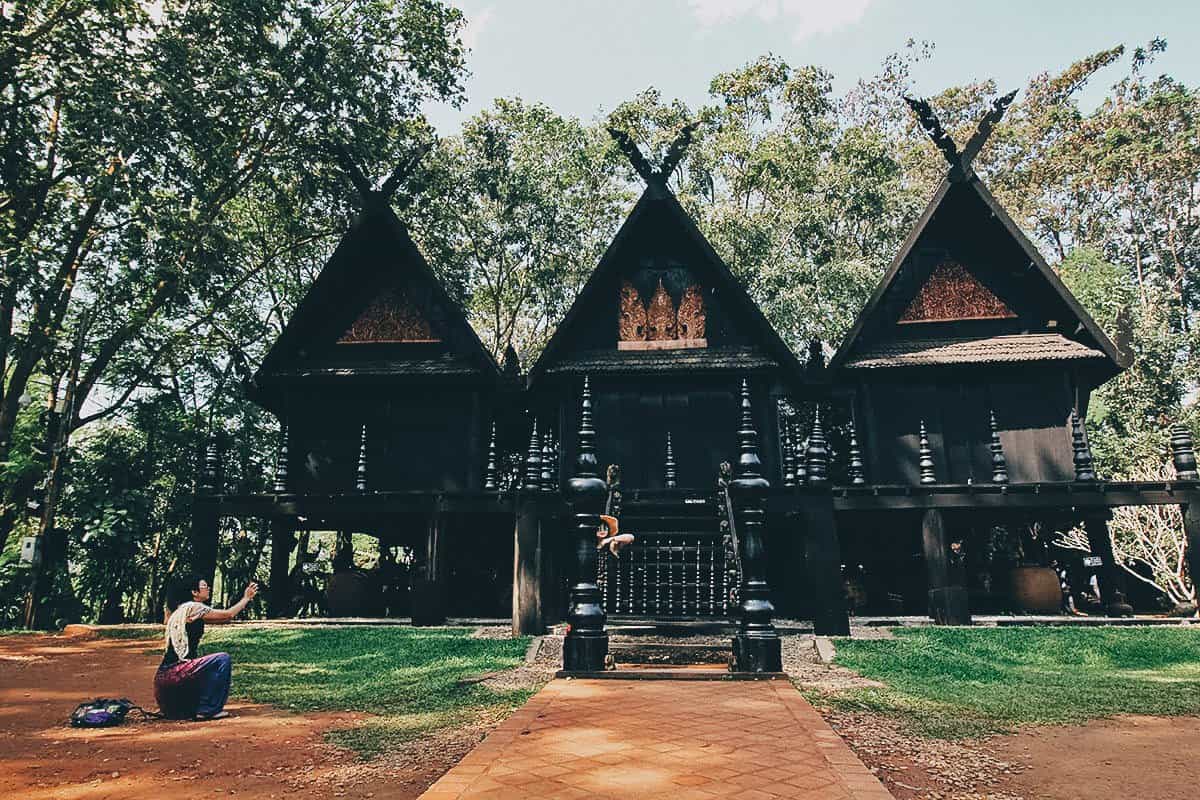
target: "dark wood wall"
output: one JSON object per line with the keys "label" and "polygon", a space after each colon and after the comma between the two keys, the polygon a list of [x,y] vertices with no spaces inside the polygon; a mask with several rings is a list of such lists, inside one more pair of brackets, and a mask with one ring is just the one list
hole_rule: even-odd
{"label": "dark wood wall", "polygon": [[856,405],[860,439],[867,457],[868,480],[875,483],[918,484],[919,421],[926,423],[938,483],[991,482],[989,411],[995,411],[1011,482],[1072,480],[1074,474],[1069,416],[1076,397],[1072,378],[1059,364],[1029,364],[1025,365],[922,370],[892,370],[859,378]]}
{"label": "dark wood wall", "polygon": [[481,489],[491,417],[491,400],[479,390],[468,387],[435,388],[401,384],[319,389],[290,396],[288,405],[289,437],[289,479],[293,490],[327,492],[354,490],[362,424],[367,424],[367,478],[369,490],[432,490],[453,491]]}

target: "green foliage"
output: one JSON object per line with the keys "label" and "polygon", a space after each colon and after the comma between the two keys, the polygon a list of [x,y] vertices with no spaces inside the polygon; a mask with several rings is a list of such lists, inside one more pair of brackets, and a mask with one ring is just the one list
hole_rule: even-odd
{"label": "green foliage", "polygon": [[517,707],[529,697],[527,691],[497,692],[476,684],[465,687],[456,685],[460,679],[517,666],[522,662],[529,639],[488,639],[471,637],[469,629],[442,628],[356,627],[309,629],[213,628],[205,634],[204,652],[229,651],[234,663],[233,691],[249,699],[295,710],[352,710],[374,715],[361,726],[332,733],[330,739],[368,758],[386,752],[389,748],[434,729],[464,723],[483,711],[496,712]]}
{"label": "green foliage", "polygon": [[1007,731],[1020,724],[1072,724],[1121,713],[1180,715],[1200,713],[1200,632],[1178,627],[1157,628],[1024,628],[968,629],[940,628],[897,629],[895,640],[838,640],[838,663],[887,686],[883,688],[856,689],[816,698],[842,708],[869,710],[896,716],[921,734],[942,738],[958,738]]}

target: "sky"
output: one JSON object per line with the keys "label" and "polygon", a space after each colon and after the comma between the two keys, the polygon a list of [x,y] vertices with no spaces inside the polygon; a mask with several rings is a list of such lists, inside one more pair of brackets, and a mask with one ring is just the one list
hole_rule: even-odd
{"label": "sky", "polygon": [[[1152,74],[1167,73],[1193,86],[1200,84],[1200,0],[789,0],[451,0],[469,19],[462,38],[469,48],[466,103],[458,110],[444,103],[426,106],[428,117],[442,136],[457,133],[465,119],[504,96],[544,102],[560,114],[593,120],[650,85],[659,89],[665,100],[681,99],[694,109],[708,101],[707,86],[713,76],[771,52],[791,65],[816,64],[832,71],[838,93],[876,72],[885,56],[902,49],[909,38],[935,43],[934,56],[914,72],[915,93],[925,96],[972,80],[995,79],[1002,89],[1023,87],[1036,73],[1057,71],[1092,52],[1124,43],[1129,51],[1159,35],[1169,44],[1151,68]],[[1094,105],[1125,68],[1124,64],[1102,71],[1082,99],[1083,106]]]}

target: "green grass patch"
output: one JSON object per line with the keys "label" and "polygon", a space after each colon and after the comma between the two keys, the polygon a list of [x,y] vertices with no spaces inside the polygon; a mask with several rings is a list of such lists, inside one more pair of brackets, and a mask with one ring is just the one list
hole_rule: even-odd
{"label": "green grass patch", "polygon": [[234,663],[233,691],[237,696],[297,711],[357,711],[377,715],[360,727],[332,732],[329,739],[357,751],[362,757],[373,757],[391,747],[442,727],[461,724],[481,712],[510,710],[519,706],[530,696],[526,691],[497,692],[480,685],[456,686],[458,679],[517,666],[522,662],[529,639],[473,639],[468,628],[417,629],[394,626],[367,627],[266,629],[210,626],[201,645],[203,653],[229,651]]}
{"label": "green grass patch", "polygon": [[1181,628],[897,628],[895,640],[838,640],[838,663],[887,687],[846,690],[812,699],[838,708],[868,710],[898,717],[921,734],[941,738],[961,738],[1008,731],[1021,724],[1073,724],[1116,714],[1187,715],[1200,713],[1200,630]]}

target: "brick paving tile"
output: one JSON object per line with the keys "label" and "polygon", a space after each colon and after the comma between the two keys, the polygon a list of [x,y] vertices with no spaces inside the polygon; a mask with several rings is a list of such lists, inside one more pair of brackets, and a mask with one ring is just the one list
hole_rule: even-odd
{"label": "brick paving tile", "polygon": [[786,681],[740,682],[561,680],[552,681],[421,796],[423,800],[502,800],[506,798],[711,800],[718,797],[757,800],[887,800],[891,796],[798,692]]}

